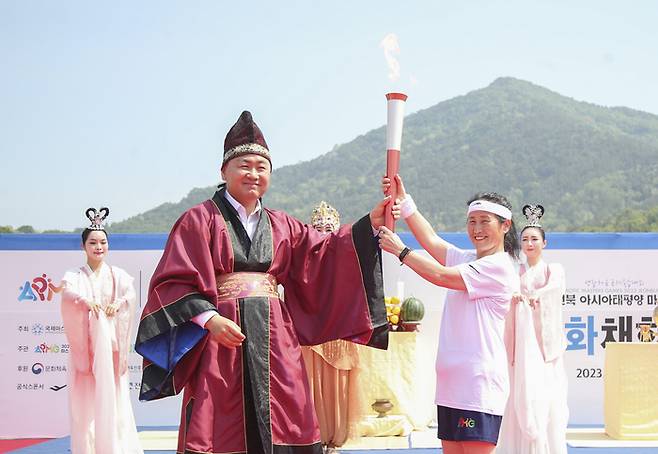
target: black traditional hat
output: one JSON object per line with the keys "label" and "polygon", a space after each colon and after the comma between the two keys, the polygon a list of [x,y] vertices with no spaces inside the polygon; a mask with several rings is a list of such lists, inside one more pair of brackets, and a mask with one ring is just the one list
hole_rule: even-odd
{"label": "black traditional hat", "polygon": [[268,146],[261,131],[254,121],[249,111],[243,111],[237,121],[230,129],[225,138],[224,147],[223,165],[235,157],[246,154],[256,154],[265,157],[269,161],[271,167],[271,159]]}

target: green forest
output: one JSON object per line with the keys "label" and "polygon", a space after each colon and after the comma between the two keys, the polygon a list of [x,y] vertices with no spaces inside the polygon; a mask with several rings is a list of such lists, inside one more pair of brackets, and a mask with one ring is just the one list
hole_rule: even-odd
{"label": "green forest", "polygon": [[[658,231],[658,116],[622,107],[604,107],[577,101],[526,81],[501,77],[488,86],[407,116],[404,125],[400,168],[405,184],[421,211],[438,231],[464,231],[466,200],[479,191],[495,191],[507,195],[515,208],[515,219],[522,224],[521,207],[527,203],[541,203],[546,209],[542,224],[550,231]],[[272,184],[264,199],[265,206],[286,211],[302,220],[309,220],[312,207],[323,199],[340,211],[342,222],[352,222],[368,212],[380,198],[379,181],[385,169],[385,126],[366,133],[312,160],[276,169],[272,176]],[[107,226],[113,232],[167,232],[182,212],[212,195],[215,187],[194,188],[178,203],[166,203],[138,215]],[[5,225],[0,232],[29,231],[30,225],[15,229]]]}

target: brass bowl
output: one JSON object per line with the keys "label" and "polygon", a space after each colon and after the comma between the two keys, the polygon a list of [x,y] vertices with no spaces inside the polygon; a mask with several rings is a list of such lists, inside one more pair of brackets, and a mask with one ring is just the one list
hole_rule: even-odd
{"label": "brass bowl", "polygon": [[391,403],[389,399],[376,399],[376,401],[371,405],[372,409],[378,413],[378,418],[385,417],[387,412],[388,412],[393,408],[393,404]]}

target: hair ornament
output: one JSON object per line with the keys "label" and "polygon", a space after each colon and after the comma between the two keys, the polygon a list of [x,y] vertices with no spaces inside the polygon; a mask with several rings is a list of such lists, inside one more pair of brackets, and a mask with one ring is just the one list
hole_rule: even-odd
{"label": "hair ornament", "polygon": [[103,207],[98,210],[94,208],[88,208],[85,212],[86,217],[90,220],[91,224],[87,228],[91,230],[104,230],[103,222],[109,215],[110,210],[106,207]]}
{"label": "hair ornament", "polygon": [[542,205],[538,204],[534,205],[532,204],[528,204],[523,207],[522,211],[528,221],[524,228],[529,227],[537,227],[541,228],[540,220],[544,214],[544,209]]}

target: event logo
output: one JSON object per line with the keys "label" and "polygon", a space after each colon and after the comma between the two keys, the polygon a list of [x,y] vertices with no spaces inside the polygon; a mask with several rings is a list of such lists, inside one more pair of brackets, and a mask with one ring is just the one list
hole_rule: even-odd
{"label": "event logo", "polygon": [[23,365],[18,365],[18,372],[27,372],[30,370],[35,375],[55,373],[67,373],[67,365],[63,364],[44,364],[40,362],[36,362],[30,367]]}
{"label": "event logo", "polygon": [[55,293],[60,293],[63,287],[63,285],[56,286],[50,277],[49,279],[45,273],[40,276],[33,278],[32,281],[25,281],[24,285],[19,288],[20,292],[18,298],[18,302],[27,301],[52,301],[53,297]]}
{"label": "event logo", "polygon": [[39,324],[40,323],[36,323],[32,325],[32,334],[36,335],[40,335],[42,334],[44,330],[43,325]]}
{"label": "event logo", "polygon": [[458,423],[458,427],[461,428],[474,428],[475,426],[475,420],[472,418],[468,418],[460,417]]}
{"label": "event logo", "polygon": [[64,344],[59,345],[57,344],[53,344],[49,345],[44,342],[36,346],[33,351],[35,353],[69,353],[69,344]]}

